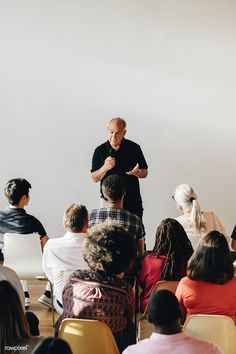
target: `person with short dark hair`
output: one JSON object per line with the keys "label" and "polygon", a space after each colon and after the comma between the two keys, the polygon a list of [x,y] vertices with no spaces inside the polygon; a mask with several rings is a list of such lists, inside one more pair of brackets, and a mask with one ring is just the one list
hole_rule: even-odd
{"label": "person with short dark hair", "polygon": [[148,174],[148,166],[146,162],[140,146],[132,141],[125,139],[126,129],[126,123],[124,119],[118,117],[110,120],[108,127],[108,140],[96,148],[93,155],[92,161],[91,176],[93,181],[96,182],[100,181],[100,186],[101,196],[103,199],[103,195],[101,187],[104,178],[111,174],[117,174],[121,176],[124,182],[126,193],[124,200],[124,209],[134,213],[142,219],[143,211],[142,200],[140,192],[139,178],[145,178]]}
{"label": "person with short dark hair", "polygon": [[179,301],[182,314],[182,321],[184,322],[185,318],[193,314],[212,314],[230,316],[236,324],[236,278],[234,275],[234,269],[229,248],[225,236],[217,231],[212,231],[202,238],[188,263],[187,272],[187,276],[181,279],[176,291],[176,295]]}
{"label": "person with short dark hair", "polygon": [[88,226],[88,211],[84,205],[76,203],[73,203],[67,207],[64,213],[63,222],[66,233],[63,237],[56,238],[52,238],[45,244],[43,255],[43,266],[45,273],[50,281],[52,282],[54,289],[53,293],[54,297],[54,305],[57,312],[62,313],[62,292],[68,277],[71,273],[77,269],[85,269],[88,267],[86,262],[84,260],[82,252],[82,245],[85,238]]}
{"label": "person with short dark hair", "polygon": [[182,354],[198,354],[202,353],[207,354],[223,354],[220,348],[210,342],[201,340],[191,337],[182,331],[180,322],[181,314],[177,298],[172,292],[163,289],[156,292],[150,299],[148,305],[148,319],[155,327],[155,331],[151,334],[150,338],[142,340],[136,344],[128,347],[122,354],[142,354],[146,353],[151,354],[167,354],[171,353]]}
{"label": "person with short dark hair", "polygon": [[142,257],[144,251],[145,235],[145,231],[144,226],[141,219],[136,215],[128,211],[123,209],[123,202],[125,195],[125,189],[123,179],[118,175],[110,175],[104,179],[102,183],[102,190],[104,198],[107,202],[107,206],[97,209],[92,210],[89,216],[89,228],[108,219],[111,219],[116,221],[132,236],[138,251]]}
{"label": "person with short dark hair", "polygon": [[[29,192],[31,185],[26,179],[22,178],[15,178],[8,181],[4,189],[5,195],[9,203],[9,207],[5,209],[0,211],[0,250],[1,248],[4,255],[4,233],[11,233],[28,234],[35,233],[36,237],[39,235],[41,242],[43,248],[48,240],[48,237],[44,228],[40,221],[35,217],[27,213],[24,208],[28,205],[30,198]],[[25,305],[27,308],[30,304],[30,299],[28,290],[28,286],[26,281],[22,281],[22,285],[24,290],[25,296]],[[47,290],[48,294],[50,288],[48,284],[46,292]],[[49,296],[49,308],[50,306],[50,294]],[[47,296],[43,295],[41,296],[47,298]],[[1,257],[1,250],[0,255]]]}
{"label": "person with short dark hair", "polygon": [[147,306],[149,297],[153,288],[157,281],[162,280],[179,280],[186,275],[187,263],[193,252],[192,246],[183,228],[179,222],[174,219],[168,218],[163,220],[157,228],[155,242],[152,252],[148,252],[143,259],[139,279],[140,286],[143,288],[140,299],[140,306],[142,311],[144,312]]}
{"label": "person with short dark hair", "polygon": [[33,354],[72,354],[72,351],[68,343],[64,340],[52,337],[47,337],[49,338],[46,338],[40,343],[35,348],[32,353]]}
{"label": "person with short dark hair", "polygon": [[65,318],[76,318],[100,320],[108,325],[114,336],[120,351],[130,344],[135,343],[135,328],[133,323],[134,311],[134,295],[132,287],[122,279],[127,268],[132,258],[133,252],[133,241],[131,236],[118,224],[114,221],[110,220],[99,224],[88,230],[88,235],[85,239],[83,252],[85,260],[89,266],[89,270],[77,270],[70,276],[62,294],[63,306],[63,313],[56,325],[56,331],[58,331],[61,321]]}
{"label": "person with short dark hair", "polygon": [[32,215],[28,214],[24,208],[28,205],[30,198],[29,192],[31,185],[26,179],[22,178],[16,178],[8,181],[4,189],[4,193],[9,203],[9,207],[5,209],[0,211],[0,248],[4,250],[4,233],[17,233],[22,234],[39,233],[41,241],[43,247],[48,239],[48,237],[44,228],[40,221]]}
{"label": "person with short dark hair", "polygon": [[[43,339],[39,337],[33,337],[33,335],[37,336],[39,335],[38,324],[38,320],[35,314],[29,312],[25,314],[18,294],[15,288],[7,281],[3,280],[4,281],[0,281],[0,353],[6,353],[8,349],[5,348],[16,346],[25,347],[29,348],[24,352],[31,352],[34,347]],[[21,353],[24,351],[19,351],[17,352]],[[33,326],[31,329],[29,325]]]}

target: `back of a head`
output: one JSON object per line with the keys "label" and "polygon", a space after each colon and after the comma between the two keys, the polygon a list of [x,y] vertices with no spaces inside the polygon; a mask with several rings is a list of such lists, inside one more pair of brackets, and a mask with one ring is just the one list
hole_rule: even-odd
{"label": "back of a head", "polygon": [[20,178],[16,178],[8,181],[4,190],[5,195],[10,205],[17,205],[22,197],[25,195],[28,196],[29,192],[30,187],[31,189],[31,185],[26,179]]}
{"label": "back of a head", "polygon": [[194,253],[193,254],[188,263],[187,274],[190,279],[195,280],[199,280],[219,284],[223,284],[233,278],[234,274],[234,268],[232,263],[231,256],[228,244],[226,239],[224,235],[217,231],[212,231],[208,233],[208,234],[201,238]]}
{"label": "back of a head", "polygon": [[129,233],[128,233],[115,221],[107,219],[106,221],[94,226],[88,230],[88,236],[85,241],[83,251],[84,259],[92,270],[105,273],[109,275],[114,275],[125,271],[129,265],[134,253],[134,248],[133,239]]}
{"label": "back of a head", "polygon": [[174,193],[173,198],[181,209],[185,212],[190,213],[189,220],[190,223],[197,232],[201,232],[201,230],[205,230],[205,223],[201,215],[201,212],[199,204],[197,200],[197,195],[193,188],[190,185],[186,184],[180,184],[176,189]]}
{"label": "back of a head", "polygon": [[149,321],[156,326],[167,326],[172,324],[177,321],[181,318],[181,314],[178,301],[176,297],[173,293],[168,290],[163,289],[158,291],[150,297],[148,304],[148,313]]}
{"label": "back of a head", "polygon": [[81,204],[74,203],[67,207],[67,208],[64,213],[63,220],[63,224],[66,230],[71,232],[78,233],[82,230],[84,226],[88,221],[88,212],[85,206]]}
{"label": "back of a head", "polygon": [[122,177],[118,175],[110,175],[104,179],[102,183],[102,191],[104,198],[110,201],[116,202],[121,200],[125,192],[124,183]]}
{"label": "back of a head", "polygon": [[41,342],[39,344],[34,350],[32,353],[33,354],[72,354],[71,348],[70,348],[69,344],[65,341],[64,340],[52,337],[48,337]]}
{"label": "back of a head", "polygon": [[153,251],[157,256],[162,255],[176,254],[176,256],[182,255],[183,257],[186,255],[192,254],[193,250],[190,242],[184,229],[180,223],[176,220],[171,218],[163,219],[157,229],[156,234],[155,243]]}
{"label": "back of a head", "polygon": [[187,266],[187,262],[193,252],[193,249],[191,243],[188,238],[186,233],[181,224],[175,219],[168,218],[163,220],[157,228],[155,244],[153,250],[153,252],[157,258],[161,256],[166,256],[167,258],[161,270],[160,279],[171,280],[179,280],[184,273]]}

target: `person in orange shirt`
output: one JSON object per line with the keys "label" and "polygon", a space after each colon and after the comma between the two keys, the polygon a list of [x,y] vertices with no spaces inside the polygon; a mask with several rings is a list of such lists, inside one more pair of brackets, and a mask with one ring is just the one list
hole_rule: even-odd
{"label": "person in orange shirt", "polygon": [[201,239],[196,249],[188,263],[187,272],[187,277],[182,278],[176,290],[176,295],[180,305],[182,316],[182,323],[188,315],[198,314],[210,314],[225,315],[231,317],[236,324],[236,278],[234,275],[234,267],[231,258],[230,252],[227,241],[224,235],[217,231],[211,231]]}

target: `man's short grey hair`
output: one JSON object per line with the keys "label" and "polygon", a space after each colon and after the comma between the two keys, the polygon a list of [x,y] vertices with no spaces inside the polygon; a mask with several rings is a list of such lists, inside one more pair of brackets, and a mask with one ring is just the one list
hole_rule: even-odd
{"label": "man's short grey hair", "polygon": [[115,121],[122,123],[123,127],[124,130],[126,127],[126,121],[123,119],[119,117],[115,117],[117,118],[112,118],[109,123],[110,124]]}
{"label": "man's short grey hair", "polygon": [[71,205],[67,207],[64,213],[63,220],[63,224],[66,230],[68,231],[77,233],[81,231],[86,223],[88,222],[88,212],[85,206],[81,204],[73,203]]}

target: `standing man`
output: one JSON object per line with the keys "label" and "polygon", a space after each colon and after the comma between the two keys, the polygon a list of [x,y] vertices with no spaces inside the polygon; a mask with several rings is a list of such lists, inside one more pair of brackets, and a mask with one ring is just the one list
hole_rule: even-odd
{"label": "standing man", "polygon": [[[123,179],[126,193],[123,208],[142,218],[143,212],[142,201],[140,193],[139,178],[145,178],[148,173],[148,167],[140,146],[134,142],[124,138],[126,133],[126,121],[120,118],[114,118],[109,122],[108,129],[108,140],[95,149],[92,160],[92,167],[91,171],[92,175],[92,180],[96,182],[100,181],[102,185],[103,179],[109,175],[114,174],[120,175]],[[103,198],[101,186],[100,185],[101,197]]]}

